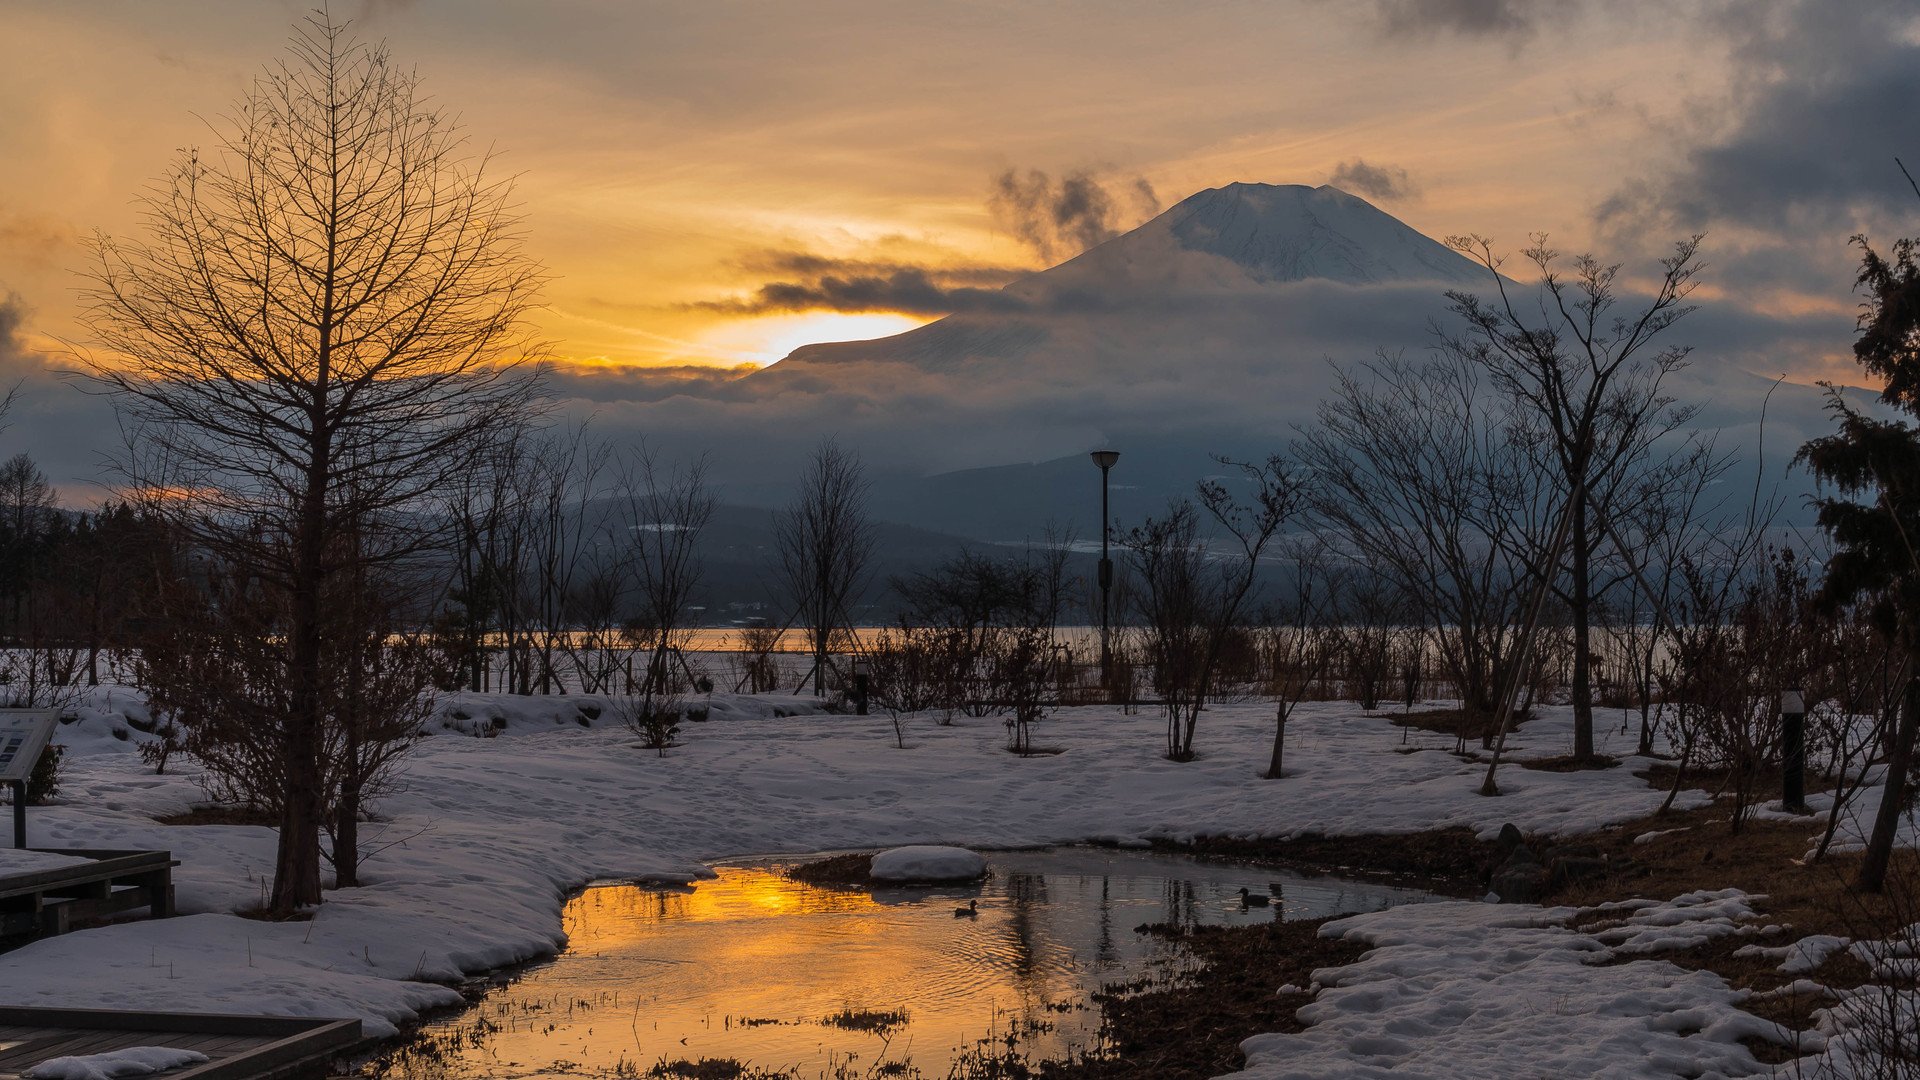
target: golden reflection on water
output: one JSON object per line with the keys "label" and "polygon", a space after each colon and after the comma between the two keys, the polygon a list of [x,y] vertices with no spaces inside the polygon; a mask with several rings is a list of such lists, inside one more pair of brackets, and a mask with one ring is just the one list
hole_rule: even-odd
{"label": "golden reflection on water", "polygon": [[[729,867],[690,888],[591,887],[567,905],[564,925],[571,941],[565,954],[492,991],[475,1009],[431,1026],[427,1033],[458,1042],[438,1077],[639,1076],[661,1061],[729,1058],[803,1078],[866,1074],[881,1062],[912,1063],[903,1076],[945,1077],[955,1058],[988,1044],[1003,1052],[1010,1036],[1016,1049],[1037,1059],[1098,1047],[1098,1018],[1088,995],[1103,984],[1184,965],[1184,957],[1134,929],[1144,923],[1174,920],[1241,923],[1380,907],[1418,894],[1326,881],[1279,880],[1274,873],[1138,853],[1066,851],[997,854],[992,878],[979,887],[866,892],[819,888],[790,881],[766,865]],[[905,1022],[882,1031],[845,1030],[825,1021],[846,1011],[905,1012]],[[1275,897],[1271,908],[1243,908],[1236,893],[1243,884]],[[977,917],[955,915],[971,898],[980,903]]]}

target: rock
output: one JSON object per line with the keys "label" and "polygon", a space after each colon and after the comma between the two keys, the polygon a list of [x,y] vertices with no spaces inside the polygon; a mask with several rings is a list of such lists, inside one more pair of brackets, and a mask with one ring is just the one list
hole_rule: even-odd
{"label": "rock", "polygon": [[1502,826],[1496,840],[1496,847],[1503,856],[1511,853],[1513,849],[1523,844],[1523,835],[1513,823],[1507,823]]}

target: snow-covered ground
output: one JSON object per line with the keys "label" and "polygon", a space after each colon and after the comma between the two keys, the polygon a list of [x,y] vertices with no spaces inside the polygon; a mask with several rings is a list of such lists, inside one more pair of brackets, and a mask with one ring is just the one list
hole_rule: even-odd
{"label": "snow-covered ground", "polygon": [[[1396,728],[1347,704],[1307,704],[1290,720],[1286,777],[1261,779],[1271,748],[1270,704],[1219,704],[1201,718],[1196,763],[1164,761],[1162,717],[1103,708],[1065,709],[1036,729],[1035,744],[1061,752],[1022,758],[1007,753],[999,720],[912,721],[902,750],[885,716],[785,715],[812,709],[809,698],[716,696],[710,722],[684,725],[681,745],[662,757],[644,749],[592,698],[449,695],[432,735],[409,757],[403,785],[378,804],[361,888],[332,892],[312,922],[273,924],[233,914],[261,903],[274,849],[269,829],[238,826],[162,826],[153,820],[202,800],[189,763],[158,777],[141,763],[124,717],[141,715],[137,694],[118,688],[97,693],[58,739],[69,746],[61,805],[32,810],[31,841],[40,846],[160,847],[174,852],[181,919],[121,924],[42,941],[0,959],[0,1001],[16,1004],[175,1008],[362,1017],[371,1033],[388,1032],[423,1009],[460,1001],[446,981],[560,949],[561,908],[571,891],[596,878],[696,879],[725,856],[921,844],[1003,847],[1095,840],[1404,832],[1463,825],[1489,837],[1509,821],[1528,833],[1567,835],[1648,814],[1663,798],[1624,767],[1580,773],[1505,769],[1497,799],[1477,795],[1483,768],[1451,756],[1452,738]],[[1382,947],[1342,974],[1327,974],[1312,1029],[1285,1053],[1402,1061],[1383,1039],[1428,1043],[1451,1017],[1478,1018],[1497,1000],[1553,984],[1562,989],[1508,1007],[1500,1030],[1532,1024],[1528,1038],[1574,1042],[1637,1024],[1663,1034],[1613,1075],[1679,1076],[1660,1054],[1695,1046],[1703,1061],[1750,1065],[1725,1043],[1726,986],[1657,961],[1574,968],[1596,948],[1629,949],[1559,925],[1563,912],[1451,903],[1346,920],[1343,931]],[[1571,750],[1571,716],[1552,708],[1509,740],[1517,757],[1553,757]],[[1387,1065],[1348,1074],[1270,1071],[1264,1048],[1256,1054],[1257,1075],[1472,1075],[1468,1072]],[[1379,1034],[1351,1027],[1367,993]],[[1633,748],[1616,727],[1604,736],[1618,754]]]}
{"label": "snow-covered ground", "polygon": [[1412,905],[1326,924],[1322,933],[1362,941],[1373,949],[1353,965],[1316,972],[1317,998],[1298,1013],[1311,1026],[1299,1035],[1260,1035],[1246,1041],[1247,1075],[1256,1080],[1365,1080],[1486,1077],[1722,1078],[1771,1074],[1740,1039],[1793,1043],[1794,1035],[1736,1006],[1748,996],[1715,975],[1653,960],[1596,966],[1622,957],[1642,957],[1724,936],[1764,938],[1781,930],[1756,921],[1746,896],[1731,890],[1623,906],[1603,929],[1577,930],[1568,925],[1584,914],[1573,909],[1477,904]]}

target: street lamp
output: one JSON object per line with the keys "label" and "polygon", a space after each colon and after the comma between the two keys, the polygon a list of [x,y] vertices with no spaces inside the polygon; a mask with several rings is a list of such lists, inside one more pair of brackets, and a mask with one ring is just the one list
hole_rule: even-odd
{"label": "street lamp", "polygon": [[1098,575],[1101,597],[1101,673],[1103,685],[1111,686],[1111,658],[1109,628],[1110,596],[1113,574],[1112,562],[1109,556],[1109,522],[1108,501],[1109,487],[1108,474],[1120,456],[1117,451],[1103,449],[1091,452],[1091,459],[1101,472],[1101,536],[1102,544]]}

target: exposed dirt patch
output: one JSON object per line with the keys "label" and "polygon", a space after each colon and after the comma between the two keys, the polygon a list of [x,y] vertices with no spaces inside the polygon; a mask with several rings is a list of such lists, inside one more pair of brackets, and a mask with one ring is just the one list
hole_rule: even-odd
{"label": "exposed dirt patch", "polygon": [[1352,836],[1301,835],[1286,839],[1197,838],[1192,844],[1155,843],[1156,849],[1275,865],[1306,873],[1383,878],[1454,896],[1477,897],[1485,893],[1486,876],[1496,851],[1494,844],[1477,839],[1471,829],[1450,828],[1409,834],[1375,834]]}
{"label": "exposed dirt patch", "polygon": [[1615,768],[1621,763],[1618,759],[1602,755],[1596,755],[1583,760],[1570,755],[1561,755],[1556,757],[1533,759],[1512,758],[1508,762],[1534,771],[1559,772],[1594,771]]}
{"label": "exposed dirt patch", "polygon": [[[1909,921],[1914,897],[1900,887],[1883,894],[1856,893],[1849,886],[1860,864],[1857,854],[1832,854],[1815,863],[1804,859],[1825,822],[1815,815],[1794,821],[1748,821],[1737,834],[1730,830],[1728,806],[1721,805],[1651,816],[1580,838],[1581,844],[1604,851],[1615,871],[1568,884],[1544,898],[1543,902],[1586,906],[1635,897],[1673,897],[1697,889],[1739,888],[1758,897],[1751,903],[1764,922],[1782,925],[1782,932],[1764,937],[1725,938],[1682,951],[1658,953],[1654,958],[1691,969],[1712,971],[1734,987],[1757,992],[1742,1008],[1780,1026],[1783,1036],[1814,1026],[1814,1011],[1831,1003],[1817,995],[1776,993],[1801,977],[1838,989],[1857,987],[1869,979],[1868,966],[1843,948],[1809,973],[1781,973],[1779,957],[1734,955],[1745,945],[1784,946],[1810,935],[1825,934],[1857,939],[1884,936],[1888,928]],[[1920,852],[1897,851],[1889,878],[1908,883],[1920,875]],[[1748,1045],[1762,1060],[1776,1063],[1797,1057],[1792,1048],[1761,1040]]]}
{"label": "exposed dirt patch", "polygon": [[155,820],[164,825],[236,825],[278,827],[279,817],[269,810],[235,804],[200,804],[182,813],[155,817]]}
{"label": "exposed dirt patch", "polygon": [[[1367,714],[1372,717],[1388,719],[1394,726],[1408,727],[1470,741],[1477,741],[1493,735],[1497,729],[1497,716],[1469,712],[1458,708],[1418,710],[1398,713],[1383,713]],[[1531,712],[1515,710],[1508,731],[1517,730],[1532,718]]]}
{"label": "exposed dirt patch", "polygon": [[1158,925],[1140,928],[1178,943],[1204,962],[1199,971],[1175,985],[1120,987],[1099,996],[1105,1032],[1113,1046],[1109,1052],[1087,1060],[1043,1065],[1038,1075],[1055,1080],[1202,1080],[1241,1068],[1240,1041],[1261,1032],[1296,1032],[1305,1029],[1294,1013],[1311,998],[1305,993],[1279,993],[1281,986],[1309,986],[1313,969],[1354,962],[1365,950],[1355,943],[1317,936],[1324,919],[1237,928],[1205,927],[1182,929]]}
{"label": "exposed dirt patch", "polygon": [[872,852],[831,856],[823,859],[780,867],[778,871],[784,877],[807,884],[828,888],[865,889],[872,884],[870,873]]}

